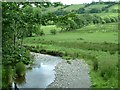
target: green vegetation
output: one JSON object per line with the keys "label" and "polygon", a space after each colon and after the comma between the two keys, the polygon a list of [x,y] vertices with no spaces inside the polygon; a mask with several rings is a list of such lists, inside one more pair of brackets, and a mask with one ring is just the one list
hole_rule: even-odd
{"label": "green vegetation", "polygon": [[90,10],[95,8],[96,9],[100,10],[104,7],[109,5],[107,4],[94,4],[96,5],[91,5],[85,8],[85,9],[87,12],[90,11]]}
{"label": "green vegetation", "polygon": [[[92,87],[103,88],[105,87],[110,88],[114,88],[119,86],[117,85],[118,79],[118,57],[119,53],[118,52],[118,22],[120,18],[118,14],[119,9],[117,7],[118,2],[93,2],[89,4],[71,5],[64,5],[59,2],[54,3],[46,2],[36,2],[26,3],[28,2],[21,3],[9,2],[4,2],[2,5],[3,14],[2,25],[3,28],[2,33],[3,38],[2,41],[2,48],[3,60],[2,65],[3,83],[2,85],[3,89],[10,88],[12,81],[18,82],[19,79],[14,78],[23,78],[24,80],[25,70],[26,70],[25,65],[32,64],[33,60],[31,54],[30,56],[30,51],[57,56],[59,56],[67,60],[68,63],[71,64],[71,60],[76,58],[85,60],[89,64],[90,70],[91,68],[90,74],[92,82]],[[32,7],[33,3],[36,7]],[[20,5],[24,5],[21,7],[20,9]]]}
{"label": "green vegetation", "polygon": [[66,11],[79,10],[77,9],[82,8],[86,5],[82,4],[77,4],[79,5],[76,4],[72,4],[74,5],[66,6],[66,8],[62,9]]}
{"label": "green vegetation", "polygon": [[[65,59],[76,58],[85,59],[91,67],[91,75],[90,73],[93,82],[92,85],[94,87],[117,87],[117,84],[116,85],[115,82],[117,83],[117,76],[115,78],[113,74],[115,71],[117,74],[117,65],[118,61],[117,57],[118,43],[118,34],[117,23],[111,23],[107,24],[91,25],[82,28],[75,31],[59,33],[56,35],[48,35],[40,37],[32,37],[24,39],[24,45],[32,51],[37,52],[49,54],[62,57]],[[105,68],[105,71],[104,68],[107,64],[109,66]],[[102,77],[101,73],[105,73],[104,74]],[[96,68],[94,72],[94,67],[98,68],[97,69]],[[113,80],[113,84],[111,81],[108,80]],[[93,74],[96,72],[97,72],[97,74]],[[111,68],[112,70],[108,69]],[[46,29],[47,31],[47,26]],[[99,77],[96,76],[98,75]],[[112,79],[107,79],[110,78]],[[99,81],[100,78],[100,83]],[[96,85],[95,83],[96,81]],[[112,72],[109,72],[110,71]],[[95,76],[92,76],[93,75]],[[95,78],[96,77],[98,78]],[[106,85],[103,85],[104,84]]]}
{"label": "green vegetation", "polygon": [[46,34],[51,34],[50,31],[52,30],[56,30],[56,32],[59,32],[61,29],[57,27],[55,26],[57,25],[48,25],[46,26],[41,26],[41,28],[44,32]]}
{"label": "green vegetation", "polygon": [[20,62],[16,64],[16,68],[15,69],[17,76],[21,77],[25,75],[25,69],[26,69],[24,64],[21,62]]}

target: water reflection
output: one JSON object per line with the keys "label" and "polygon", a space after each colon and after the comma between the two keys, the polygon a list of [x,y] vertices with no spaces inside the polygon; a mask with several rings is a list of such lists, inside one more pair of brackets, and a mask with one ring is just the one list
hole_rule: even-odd
{"label": "water reflection", "polygon": [[57,57],[50,56],[36,53],[31,53],[35,55],[35,61],[33,67],[32,65],[32,69],[27,70],[26,73],[25,77],[19,78],[18,77],[15,81],[17,84],[18,88],[45,88],[54,81],[55,77],[55,70],[54,72],[55,67],[61,60],[61,58]]}

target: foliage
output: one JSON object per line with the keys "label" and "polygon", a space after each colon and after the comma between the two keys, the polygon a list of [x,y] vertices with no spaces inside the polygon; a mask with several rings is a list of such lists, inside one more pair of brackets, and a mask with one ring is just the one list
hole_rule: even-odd
{"label": "foliage", "polygon": [[11,67],[9,66],[6,68],[2,67],[2,89],[6,89],[6,87],[9,87],[10,89],[12,81],[13,76],[12,78],[13,74],[13,71]]}
{"label": "foliage", "polygon": [[53,30],[50,30],[51,34],[55,35],[56,34],[56,30],[55,29],[51,29]]}
{"label": "foliage", "polygon": [[68,14],[68,12],[61,9],[58,10],[52,13],[58,16],[64,15]]}
{"label": "foliage", "polygon": [[77,28],[77,24],[74,22],[73,17],[76,15],[73,13],[69,13],[69,14],[62,16],[61,15],[58,19],[58,21],[56,25],[61,28],[62,31],[71,31],[76,29]]}
{"label": "foliage", "polygon": [[[11,86],[11,78],[13,77],[12,74],[11,75],[13,69],[15,69],[15,65],[20,62],[23,62],[24,64],[28,64],[32,63],[31,59],[30,52],[23,47],[23,39],[24,37],[29,35],[30,33],[28,32],[31,32],[32,27],[31,25],[28,29],[28,26],[31,24],[27,22],[29,22],[33,23],[31,21],[35,22],[36,21],[37,23],[36,18],[34,18],[30,15],[36,16],[36,13],[32,14],[32,7],[31,10],[25,11],[24,12],[23,8],[20,8],[20,5],[23,3],[11,2],[3,2],[2,5],[2,9],[4,12],[2,14],[3,18],[2,19],[2,39],[3,37],[2,42],[2,53],[3,57],[2,60],[3,60],[2,64],[4,67],[4,71],[3,71],[5,75],[5,77],[3,77],[3,83],[4,81],[3,88],[7,88],[7,87]],[[30,7],[28,4],[27,6],[25,2],[26,7]],[[6,81],[7,79],[8,81]],[[9,85],[8,84],[9,81]]]}
{"label": "foliage", "polygon": [[45,35],[44,31],[42,30],[38,30],[40,31],[36,34],[41,36]]}
{"label": "foliage", "polygon": [[20,62],[16,64],[16,69],[15,67],[16,74],[20,77],[24,76],[25,74],[25,69],[26,71],[25,65],[21,62]]}

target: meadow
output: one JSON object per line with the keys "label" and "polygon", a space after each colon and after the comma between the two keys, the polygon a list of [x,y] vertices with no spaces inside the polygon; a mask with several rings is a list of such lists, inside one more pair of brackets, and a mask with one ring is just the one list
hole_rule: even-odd
{"label": "meadow", "polygon": [[[57,29],[58,28],[54,25],[44,26],[42,26],[43,31],[45,31],[45,35],[41,36],[28,37],[24,39],[24,46],[28,48],[29,48],[29,50],[36,52],[58,56],[59,56],[65,59],[69,62],[71,60],[76,58],[83,59],[88,63],[91,69],[90,75],[91,77],[92,82],[92,86],[90,87],[117,87],[117,81],[118,57],[118,29],[117,27],[118,23],[108,23],[106,24],[101,24],[89,25],[82,28],[78,29],[74,31],[66,32],[59,32],[60,28]],[[50,30],[53,29],[53,28],[58,30],[57,31],[57,34],[54,35],[50,33]]]}

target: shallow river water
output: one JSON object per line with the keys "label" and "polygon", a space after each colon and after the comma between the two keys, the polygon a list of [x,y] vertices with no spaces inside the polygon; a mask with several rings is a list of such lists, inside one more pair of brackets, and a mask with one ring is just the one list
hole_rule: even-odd
{"label": "shallow river water", "polygon": [[24,83],[18,84],[17,85],[18,88],[45,88],[55,80],[55,70],[54,72],[55,67],[58,63],[62,61],[62,60],[61,58],[48,55],[41,54],[37,53],[32,53],[34,52],[30,53],[35,56],[35,58],[34,65],[33,65],[31,70],[27,70],[25,77]]}

